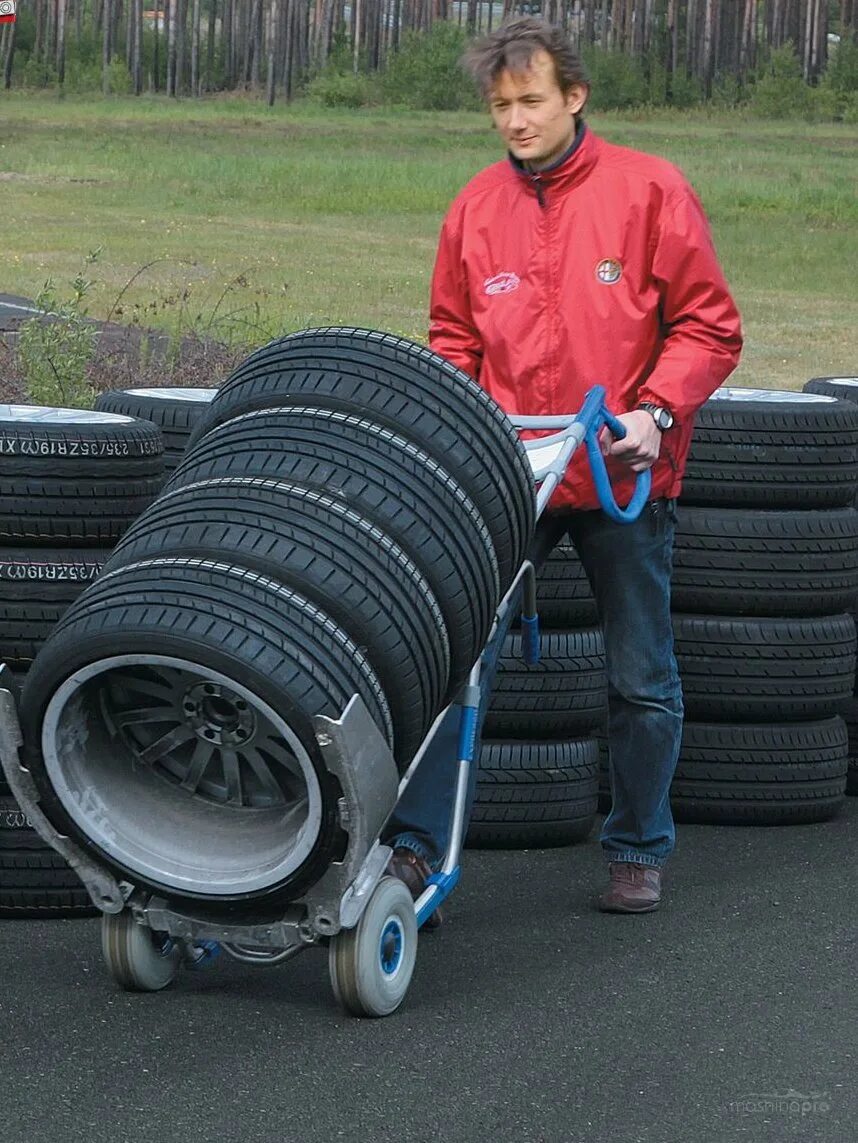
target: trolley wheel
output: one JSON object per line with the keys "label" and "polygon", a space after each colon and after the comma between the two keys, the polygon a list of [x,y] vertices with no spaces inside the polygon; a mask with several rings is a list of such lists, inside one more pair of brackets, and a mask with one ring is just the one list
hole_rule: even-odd
{"label": "trolley wheel", "polygon": [[137,922],[128,909],[118,914],[103,914],[102,919],[102,952],[108,968],[114,980],[123,988],[130,991],[158,991],[168,986],[176,976],[181,958],[181,949],[164,934],[160,934]]}
{"label": "trolley wheel", "polygon": [[329,947],[329,971],[334,992],[338,1000],[347,1011],[356,1016],[386,1016],[396,1010],[404,998],[410,983],[416,959],[418,933],[414,904],[407,888],[399,879],[387,876],[378,883],[357,926],[353,929],[343,930],[331,939]]}

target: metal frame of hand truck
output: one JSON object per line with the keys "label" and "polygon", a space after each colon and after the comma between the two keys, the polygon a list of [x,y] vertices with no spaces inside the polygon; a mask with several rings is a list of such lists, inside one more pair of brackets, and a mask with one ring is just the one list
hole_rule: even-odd
{"label": "metal frame of hand truck", "polygon": [[[339,719],[316,715],[313,726],[324,764],[340,783],[339,822],[348,839],[345,853],[303,897],[290,903],[277,921],[228,923],[172,906],[166,897],[128,882],[71,838],[60,834],[41,810],[36,784],[20,759],[21,734],[15,701],[0,672],[0,762],[14,797],[37,833],[73,867],[102,916],[102,946],[113,977],[127,988],[154,992],[171,982],[181,964],[200,968],[221,948],[234,959],[257,966],[279,964],[307,948],[327,943],[334,991],[347,1010],[359,1015],[387,1015],[398,1007],[407,991],[415,961],[417,930],[454,889],[459,879],[470,768],[474,763],[480,694],[481,654],[457,700],[462,709],[459,731],[458,770],[448,850],[415,903],[399,881],[400,896],[390,884],[374,929],[366,920],[370,902],[380,889],[392,850],[379,840],[382,829],[426,753],[449,707],[438,715],[405,773],[401,777],[388,747],[358,695],[353,695]],[[598,438],[603,425],[619,440],[626,429],[604,408],[604,388],[593,386],[578,413],[552,417],[510,417],[516,429],[546,434],[524,442],[537,487],[536,518],[541,517],[577,449],[584,443],[602,509],[620,523],[636,519],[650,492],[649,472],[640,473],[629,505],[623,510],[615,503]],[[527,663],[539,661],[539,639],[534,566],[525,559],[497,609],[490,639],[522,593],[522,650]]]}

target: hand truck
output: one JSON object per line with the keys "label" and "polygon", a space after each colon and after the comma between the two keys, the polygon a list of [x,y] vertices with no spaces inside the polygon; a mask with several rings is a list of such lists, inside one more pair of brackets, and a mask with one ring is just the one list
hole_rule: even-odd
{"label": "hand truck", "polygon": [[[384,1016],[396,1011],[407,993],[416,961],[418,929],[453,890],[459,879],[469,773],[475,754],[481,663],[478,658],[460,699],[458,771],[448,852],[416,902],[402,882],[385,873],[392,849],[379,841],[383,827],[427,751],[448,708],[439,714],[405,773],[401,778],[389,749],[359,696],[354,694],[338,719],[317,715],[313,726],[324,762],[344,791],[337,810],[347,839],[346,852],[303,897],[290,903],[278,920],[259,924],[215,920],[174,908],[164,896],[123,880],[75,841],[59,833],[42,812],[35,782],[18,757],[22,740],[14,697],[5,682],[6,667],[0,667],[0,762],[13,795],[35,831],[73,866],[102,917],[102,950],[109,972],[119,985],[131,991],[158,991],[171,983],[181,968],[204,968],[221,951],[240,962],[257,966],[279,965],[309,947],[328,945],[330,982],[341,1005],[353,1015]],[[594,386],[577,414],[551,417],[511,417],[516,429],[548,433],[524,443],[537,488],[536,517],[542,515],[578,447],[584,442],[602,510],[620,523],[636,520],[650,493],[650,471],[639,473],[632,498],[625,510],[616,504],[597,437],[604,425],[617,440],[626,430],[604,407],[605,388]],[[540,659],[535,567],[525,560],[496,611],[492,635],[522,592],[522,654],[529,665]]]}

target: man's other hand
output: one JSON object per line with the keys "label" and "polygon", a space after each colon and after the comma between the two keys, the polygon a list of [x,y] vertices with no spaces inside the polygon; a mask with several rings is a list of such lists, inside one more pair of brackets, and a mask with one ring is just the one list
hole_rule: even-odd
{"label": "man's other hand", "polygon": [[626,436],[621,440],[615,439],[606,426],[600,432],[600,444],[604,456],[614,458],[626,464],[635,472],[642,472],[652,467],[658,457],[661,444],[661,433],[650,413],[645,410],[637,410],[620,415],[616,419],[626,428]]}

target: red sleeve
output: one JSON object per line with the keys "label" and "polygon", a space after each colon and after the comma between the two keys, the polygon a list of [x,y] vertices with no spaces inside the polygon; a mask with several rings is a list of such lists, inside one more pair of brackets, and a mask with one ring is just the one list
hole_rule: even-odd
{"label": "red sleeve", "polygon": [[703,209],[688,184],[668,195],[659,225],[651,270],[661,293],[661,317],[665,340],[653,370],[639,392],[639,399],[665,405],[680,419],[690,417],[726,379],[738,365],[742,344],[740,317],[719,265]]}
{"label": "red sleeve", "polygon": [[429,341],[431,349],[443,356],[474,378],[478,378],[483,351],[481,341],[473,322],[467,280],[461,255],[461,234],[456,232],[449,214],[442,227],[431,284]]}

